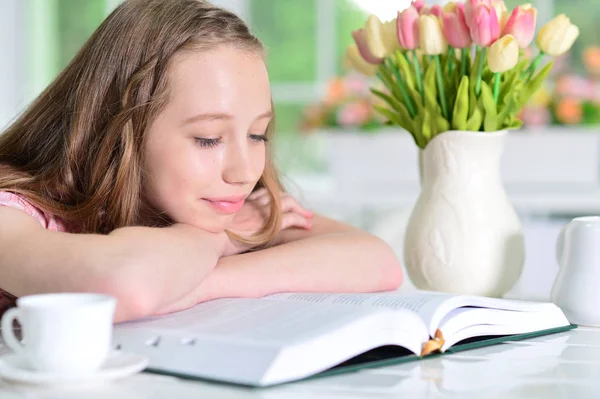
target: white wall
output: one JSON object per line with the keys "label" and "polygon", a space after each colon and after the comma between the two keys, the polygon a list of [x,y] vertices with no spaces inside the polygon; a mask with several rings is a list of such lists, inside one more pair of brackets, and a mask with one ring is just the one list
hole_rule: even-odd
{"label": "white wall", "polygon": [[27,79],[27,64],[26,60],[27,50],[27,40],[25,36],[25,4],[24,0],[2,0],[0,11],[0,130],[5,127],[25,105],[28,89],[25,83]]}

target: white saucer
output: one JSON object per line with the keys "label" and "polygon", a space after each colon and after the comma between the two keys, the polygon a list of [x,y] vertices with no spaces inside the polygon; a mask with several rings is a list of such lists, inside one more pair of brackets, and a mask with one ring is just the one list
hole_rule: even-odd
{"label": "white saucer", "polygon": [[67,373],[61,373],[41,372],[31,369],[26,360],[23,356],[15,353],[10,354],[0,357],[0,377],[11,381],[29,384],[42,385],[47,385],[100,382],[120,378],[143,371],[147,367],[149,360],[147,357],[135,354],[117,351],[113,351],[100,369],[96,372],[84,375],[71,375]]}

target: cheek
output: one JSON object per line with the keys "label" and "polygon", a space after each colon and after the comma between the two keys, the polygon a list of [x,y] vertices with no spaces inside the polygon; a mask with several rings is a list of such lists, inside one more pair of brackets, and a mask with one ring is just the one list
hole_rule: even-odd
{"label": "cheek", "polygon": [[209,186],[218,174],[220,160],[209,152],[204,153],[190,144],[189,148],[184,147],[174,148],[164,147],[152,154],[149,158],[148,172],[147,176],[150,199],[160,208],[168,212],[173,207],[181,208],[181,201],[197,198],[203,194],[203,188]]}
{"label": "cheek", "polygon": [[263,145],[263,148],[260,148],[254,151],[252,158],[252,169],[255,174],[255,179],[258,181],[264,172],[266,160],[266,149]]}

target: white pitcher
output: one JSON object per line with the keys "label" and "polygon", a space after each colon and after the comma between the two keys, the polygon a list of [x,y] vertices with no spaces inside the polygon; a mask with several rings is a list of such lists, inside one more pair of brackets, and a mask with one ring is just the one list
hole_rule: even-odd
{"label": "white pitcher", "polygon": [[556,253],[559,270],[551,291],[551,298],[554,303],[561,308],[571,323],[580,325],[600,327],[600,217],[596,216],[576,218],[562,228],[557,241]]}
{"label": "white pitcher", "polygon": [[410,217],[405,235],[404,254],[408,275],[417,288],[455,293],[500,297],[510,290],[520,277],[524,261],[524,241],[521,224],[515,211],[506,194],[500,175],[500,161],[504,148],[507,131],[487,132],[451,131],[439,134],[431,140],[420,155],[421,177],[421,191]]}

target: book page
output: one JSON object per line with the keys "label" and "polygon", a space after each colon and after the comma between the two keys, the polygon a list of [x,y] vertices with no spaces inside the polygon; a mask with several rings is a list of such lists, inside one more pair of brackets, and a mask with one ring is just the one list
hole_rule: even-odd
{"label": "book page", "polygon": [[551,313],[556,316],[559,323],[565,318],[558,307],[552,303],[532,302],[479,296],[457,295],[426,291],[417,291],[413,292],[394,292],[337,294],[323,293],[292,293],[276,294],[265,297],[270,299],[299,301],[328,304],[344,304],[362,307],[382,307],[408,310],[417,313],[427,326],[429,334],[433,337],[440,326],[443,319],[457,309],[465,307],[471,308],[494,309],[524,313],[537,312]]}
{"label": "book page", "polygon": [[522,334],[569,325],[568,321],[559,308],[542,311],[525,312],[475,307],[464,307],[453,310],[442,319],[439,327],[445,338],[444,350],[464,339],[482,335]]}
{"label": "book page", "polygon": [[456,296],[454,295],[434,292],[420,291],[407,293],[399,292],[363,293],[338,294],[332,293],[286,293],[270,295],[264,298],[270,299],[296,301],[326,304],[339,304],[352,305],[360,307],[382,307],[386,308],[407,310],[416,313],[425,323],[430,331],[429,326],[432,319],[437,310],[448,300]]}
{"label": "book page", "polygon": [[295,340],[306,340],[335,329],[339,326],[378,312],[374,309],[357,309],[349,307],[339,307],[334,309],[306,303],[266,301],[258,299],[237,298],[235,299],[220,299],[204,303],[183,311],[162,316],[151,317],[143,320],[125,323],[130,329],[150,329],[160,332],[171,332],[188,336],[211,335],[217,336],[221,339],[248,339],[285,344]]}
{"label": "book page", "polygon": [[426,326],[413,313],[407,313],[407,318],[402,318],[397,311],[381,308],[364,308],[349,306],[326,306],[314,303],[237,298],[213,300],[177,313],[117,324],[114,329],[114,342],[124,350],[148,355],[151,359],[150,368],[233,382],[255,385],[268,384],[281,380],[292,380],[323,371],[364,352],[384,345],[400,345],[418,354],[423,340],[427,339]]}

